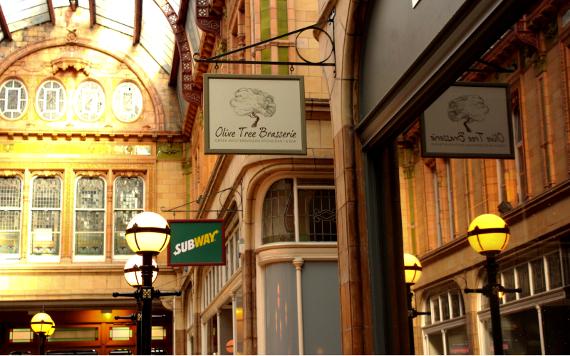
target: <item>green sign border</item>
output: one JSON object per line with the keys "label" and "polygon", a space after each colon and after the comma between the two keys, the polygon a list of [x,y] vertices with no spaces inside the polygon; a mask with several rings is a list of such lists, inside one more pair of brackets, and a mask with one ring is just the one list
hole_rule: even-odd
{"label": "green sign border", "polygon": [[[168,266],[191,266],[226,265],[226,259],[225,235],[224,224],[224,220],[220,219],[198,219],[194,220],[168,220],[171,231],[171,236],[168,248]],[[214,230],[215,229],[221,229],[221,238],[211,245],[203,248],[208,248],[208,256],[198,254],[199,249],[193,254],[186,253],[183,261],[178,257],[174,257],[175,246],[179,243],[201,235],[203,233]]]}

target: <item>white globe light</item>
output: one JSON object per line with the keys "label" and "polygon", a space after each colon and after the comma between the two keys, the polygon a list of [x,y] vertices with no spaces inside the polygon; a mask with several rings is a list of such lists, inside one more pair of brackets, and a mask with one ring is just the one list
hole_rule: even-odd
{"label": "white globe light", "polygon": [[146,253],[159,254],[168,245],[170,238],[170,228],[167,221],[159,214],[152,212],[143,212],[136,215],[132,218],[127,226],[125,236],[126,241],[132,251],[138,254]]}
{"label": "white globe light", "polygon": [[421,275],[422,271],[422,266],[418,258],[413,255],[408,253],[404,253],[404,261],[405,283],[412,285],[418,281]]}
{"label": "white globe light", "polygon": [[[142,272],[140,268],[143,263],[143,257],[140,255],[134,255],[129,258],[125,264],[124,269],[124,276],[128,284],[133,287],[137,287],[142,286]],[[152,282],[156,280],[158,273],[158,266],[154,258],[152,262],[153,267]]]}
{"label": "white globe light", "polygon": [[46,335],[55,324],[53,320],[49,314],[41,312],[34,315],[31,320],[30,324],[32,329],[35,333],[42,334]]}

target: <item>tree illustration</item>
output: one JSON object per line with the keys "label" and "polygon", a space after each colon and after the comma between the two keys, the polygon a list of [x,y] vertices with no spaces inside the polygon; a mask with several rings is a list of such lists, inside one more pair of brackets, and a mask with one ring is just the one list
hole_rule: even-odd
{"label": "tree illustration", "polygon": [[477,95],[462,95],[450,101],[448,107],[448,116],[450,120],[455,122],[459,121],[463,121],[463,124],[469,133],[473,130],[467,125],[473,122],[484,120],[489,111],[489,107],[485,103],[484,99]]}
{"label": "tree illustration", "polygon": [[252,127],[257,127],[258,122],[260,119],[260,115],[266,118],[273,116],[276,111],[276,105],[273,96],[261,90],[254,88],[240,88],[234,93],[234,97],[230,101],[230,105],[233,109],[235,113],[241,116],[249,116],[255,120],[251,126]]}

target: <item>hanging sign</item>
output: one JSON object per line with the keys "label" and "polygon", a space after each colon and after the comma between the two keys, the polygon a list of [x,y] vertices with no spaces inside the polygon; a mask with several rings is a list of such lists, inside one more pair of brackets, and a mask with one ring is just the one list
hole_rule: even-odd
{"label": "hanging sign", "polygon": [[422,155],[426,157],[495,158],[514,158],[514,151],[508,85],[487,83],[457,83],[448,89],[425,110],[421,118],[422,144]]}
{"label": "hanging sign", "polygon": [[306,137],[303,76],[249,75],[204,74],[204,110],[205,154],[306,154]]}
{"label": "hanging sign", "polygon": [[225,249],[223,224],[223,220],[171,220],[169,223],[171,231],[171,237],[169,247],[168,264],[172,266],[205,265],[225,265]]}

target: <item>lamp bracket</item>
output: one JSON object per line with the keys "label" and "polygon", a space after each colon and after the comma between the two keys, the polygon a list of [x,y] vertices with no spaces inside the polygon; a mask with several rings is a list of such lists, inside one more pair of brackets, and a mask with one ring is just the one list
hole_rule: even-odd
{"label": "lamp bracket", "polygon": [[[278,65],[285,65],[292,66],[296,65],[313,66],[334,66],[336,74],[335,50],[334,35],[334,14],[325,22],[332,26],[332,35],[321,28],[324,23],[318,23],[308,26],[286,33],[249,45],[232,50],[209,58],[201,58],[198,53],[194,53],[194,61],[198,62],[219,64],[222,63],[247,64]],[[256,60],[234,59],[225,59],[230,55],[243,52],[249,49],[261,46],[280,39],[294,34],[298,34],[297,35],[293,44],[297,54],[301,61],[292,62],[290,61],[270,61]],[[300,34],[307,30],[312,30],[324,35],[330,42],[331,49],[329,54],[323,60],[316,62],[310,61],[302,56],[297,45]],[[288,42],[286,46],[291,46]]]}

